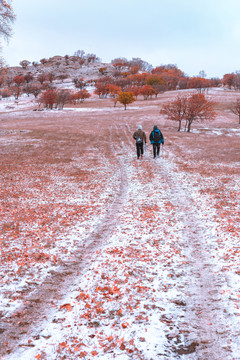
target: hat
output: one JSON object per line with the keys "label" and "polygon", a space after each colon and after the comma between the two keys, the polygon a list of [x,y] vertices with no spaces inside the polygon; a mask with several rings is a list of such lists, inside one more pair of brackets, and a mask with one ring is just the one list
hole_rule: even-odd
{"label": "hat", "polygon": [[139,124],[138,129],[142,130],[142,126],[140,125]]}
{"label": "hat", "polygon": [[154,125],[153,129],[156,130],[158,129],[157,125]]}

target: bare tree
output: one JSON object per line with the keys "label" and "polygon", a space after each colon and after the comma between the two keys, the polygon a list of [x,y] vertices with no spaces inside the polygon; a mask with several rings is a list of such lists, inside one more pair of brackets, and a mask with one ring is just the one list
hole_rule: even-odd
{"label": "bare tree", "polygon": [[10,0],[0,0],[0,36],[2,35],[7,41],[11,36],[11,29],[12,31],[11,25],[14,21],[15,19],[15,15],[12,8]]}
{"label": "bare tree", "polygon": [[23,69],[25,69],[30,65],[30,61],[26,60],[22,60],[19,64],[20,64],[20,67],[21,65]]}
{"label": "bare tree", "polygon": [[84,58],[85,56],[85,51],[83,50],[76,50],[78,51],[74,52],[74,56],[81,58]]}

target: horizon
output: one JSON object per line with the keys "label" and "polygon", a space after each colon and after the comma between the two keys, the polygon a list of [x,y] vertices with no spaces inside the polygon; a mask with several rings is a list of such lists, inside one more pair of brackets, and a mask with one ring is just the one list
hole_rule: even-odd
{"label": "horizon", "polygon": [[78,50],[83,50],[87,53],[94,53],[106,63],[118,57],[133,58],[140,58],[154,67],[167,64],[174,64],[186,74],[191,77],[196,76],[203,70],[208,78],[222,78],[224,74],[236,72],[240,69],[239,59],[240,55],[240,27],[238,16],[240,9],[240,3],[236,0],[229,0],[227,4],[224,0],[202,0],[201,4],[195,4],[188,0],[184,0],[180,3],[176,0],[171,0],[166,3],[164,0],[149,0],[147,7],[142,0],[123,1],[117,10],[111,0],[103,0],[100,5],[97,0],[82,4],[76,0],[72,0],[69,7],[63,0],[42,1],[36,4],[29,0],[22,0],[13,4],[16,20],[13,26],[13,35],[8,44],[2,43],[2,55],[9,66],[18,66],[21,60],[38,61],[44,57],[71,55]]}

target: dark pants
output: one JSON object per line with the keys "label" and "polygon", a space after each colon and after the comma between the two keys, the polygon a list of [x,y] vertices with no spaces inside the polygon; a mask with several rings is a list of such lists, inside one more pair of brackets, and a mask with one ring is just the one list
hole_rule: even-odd
{"label": "dark pants", "polygon": [[160,143],[156,143],[152,144],[153,146],[153,155],[155,159],[157,154],[158,157],[159,156],[160,148]]}
{"label": "dark pants", "polygon": [[141,155],[143,155],[143,142],[141,143],[136,143],[137,155],[138,159],[140,156]]}

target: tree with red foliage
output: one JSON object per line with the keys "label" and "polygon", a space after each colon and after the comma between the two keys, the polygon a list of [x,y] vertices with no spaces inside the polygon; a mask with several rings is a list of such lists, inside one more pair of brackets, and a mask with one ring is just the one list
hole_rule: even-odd
{"label": "tree with red foliage", "polygon": [[108,91],[110,98],[112,98],[114,103],[114,107],[116,107],[116,103],[117,105],[119,95],[122,90],[121,87],[111,84],[108,84]]}
{"label": "tree with red foliage", "polygon": [[124,68],[129,66],[129,63],[127,59],[125,58],[115,58],[117,59],[113,59],[111,62],[116,69],[120,70]]}
{"label": "tree with red foliage", "polygon": [[147,73],[139,73],[137,74],[136,74],[128,76],[129,82],[130,80],[131,85],[135,85],[140,87],[146,85],[147,80],[149,76],[149,74]]}
{"label": "tree with red foliage", "polygon": [[142,87],[141,86],[139,93],[139,94],[143,95],[144,99],[144,100],[148,100],[150,98],[154,95],[156,95],[156,90],[152,87],[150,85],[146,85]]}
{"label": "tree with red foliage", "polygon": [[215,103],[212,101],[207,99],[204,94],[201,94],[197,93],[199,94],[194,94],[188,98],[187,104],[186,115],[185,113],[186,125],[187,131],[190,132],[191,126],[193,122],[198,120],[202,121],[207,120],[214,120],[216,116],[216,114],[213,108],[213,107]]}
{"label": "tree with red foliage", "polygon": [[179,125],[178,127],[178,131],[182,130],[181,129],[181,125],[182,121],[185,117],[186,113],[188,96],[178,96],[175,100],[169,103],[163,105],[162,109],[160,110],[160,114],[164,115],[170,120],[177,121]]}
{"label": "tree with red foliage", "polygon": [[126,92],[130,92],[134,94],[134,95],[137,100],[137,97],[140,93],[140,89],[142,89],[138,86],[130,85],[131,86],[127,86],[125,89]]}
{"label": "tree with red foliage", "polygon": [[165,81],[161,75],[156,74],[154,75],[150,75],[147,79],[146,84],[149,85],[155,90],[156,96],[156,98],[158,94],[165,91],[166,87],[166,85]]}
{"label": "tree with red foliage", "polygon": [[24,76],[20,76],[18,75],[13,78],[15,79],[13,79],[17,87],[18,85],[18,87],[21,86],[25,81],[25,80]]}
{"label": "tree with red foliage", "polygon": [[190,96],[177,97],[175,100],[168,104],[164,105],[160,112],[162,114],[166,115],[168,119],[178,121],[179,125],[178,131],[180,131],[181,125],[181,121],[184,120],[186,121],[185,130],[187,129],[187,132],[190,132],[192,123],[198,120],[202,121],[207,120],[212,120],[216,118],[216,114],[213,108],[214,102],[206,98],[204,94],[197,93]]}
{"label": "tree with red foliage", "polygon": [[193,88],[197,90],[201,93],[203,91],[204,91],[211,86],[211,81],[207,79],[199,77],[191,77],[193,78],[189,78],[187,86],[189,88]]}
{"label": "tree with red foliage", "polygon": [[41,87],[39,83],[32,83],[30,84],[30,88],[29,92],[34,95],[35,98],[39,97],[38,96],[41,92]]}
{"label": "tree with red foliage", "polygon": [[223,77],[222,81],[223,85],[228,86],[229,88],[229,89],[233,86],[234,82],[234,74],[232,73],[228,74],[225,74]]}
{"label": "tree with red foliage", "polygon": [[167,64],[169,65],[165,65],[159,66],[152,70],[152,74],[156,74],[161,75],[165,82],[167,90],[175,90],[179,82],[180,78],[184,76],[184,74],[181,70],[176,67],[178,66],[171,64]]}
{"label": "tree with red foliage", "polygon": [[101,82],[96,82],[95,84],[95,88],[94,93],[98,95],[100,99],[102,97],[107,97],[109,89],[108,88],[108,84],[105,84]]}
{"label": "tree with red foliage", "polygon": [[25,82],[28,83],[32,81],[33,80],[33,76],[29,71],[24,77]]}
{"label": "tree with red foliage", "polygon": [[133,74],[133,75],[138,73],[140,71],[140,67],[137,65],[135,65],[131,67],[130,70],[131,74]]}
{"label": "tree with red foliage", "polygon": [[44,58],[40,60],[40,63],[44,65],[45,64],[49,61],[45,58]]}
{"label": "tree with red foliage", "polygon": [[5,77],[4,76],[0,76],[0,87],[2,87],[5,81]]}
{"label": "tree with red foliage", "polygon": [[230,109],[234,114],[238,116],[239,120],[239,125],[240,123],[240,98],[237,98],[235,102],[232,105]]}
{"label": "tree with red foliage", "polygon": [[82,78],[75,78],[74,77],[73,82],[76,88],[80,89],[81,90],[85,89],[87,86],[87,82]]}
{"label": "tree with red foliage", "polygon": [[40,102],[44,104],[47,108],[52,109],[53,109],[53,105],[56,103],[57,97],[57,92],[54,88],[47,90],[42,93],[40,98]]}
{"label": "tree with red foliage", "polygon": [[47,75],[45,73],[41,73],[37,76],[37,80],[42,84],[45,83],[43,82],[47,80]]}
{"label": "tree with red foliage", "polygon": [[21,95],[22,91],[21,87],[17,85],[14,85],[10,87],[10,89],[15,98],[15,100],[18,100],[19,96]]}
{"label": "tree with red foliage", "polygon": [[133,93],[129,92],[121,92],[119,95],[118,100],[120,103],[124,105],[124,109],[126,110],[126,105],[127,105],[134,102],[135,101],[136,101],[135,97],[134,97]]}
{"label": "tree with red foliage", "polygon": [[81,89],[83,90],[80,90],[77,92],[73,94],[73,99],[75,103],[79,101],[82,103],[84,100],[91,97],[90,93],[85,89]]}

